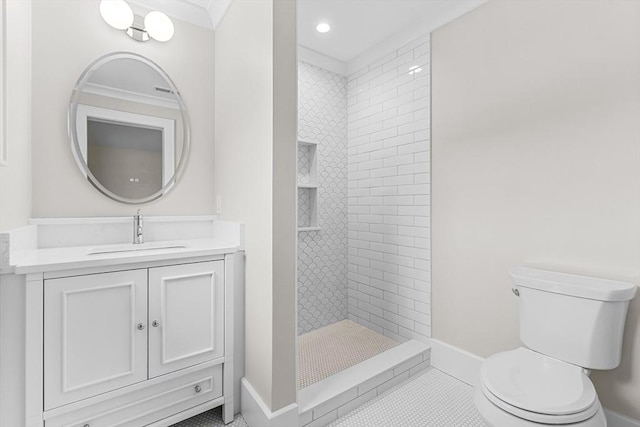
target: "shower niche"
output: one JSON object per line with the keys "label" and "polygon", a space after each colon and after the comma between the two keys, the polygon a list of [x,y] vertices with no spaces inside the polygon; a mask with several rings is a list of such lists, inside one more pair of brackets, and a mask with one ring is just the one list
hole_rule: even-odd
{"label": "shower niche", "polygon": [[298,206],[298,231],[304,232],[321,230],[318,224],[318,181],[317,172],[318,150],[318,143],[311,141],[298,141],[297,176]]}

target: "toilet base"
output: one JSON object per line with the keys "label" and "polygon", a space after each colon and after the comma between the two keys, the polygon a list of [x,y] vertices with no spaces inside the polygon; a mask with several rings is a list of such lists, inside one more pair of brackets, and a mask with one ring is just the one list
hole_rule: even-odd
{"label": "toilet base", "polygon": [[[494,405],[483,393],[480,386],[476,386],[474,393],[474,403],[480,414],[489,427],[540,427],[548,425],[558,425],[556,424],[542,424],[526,420],[515,416]],[[606,427],[607,423],[605,415],[599,402],[598,403],[598,409],[595,415],[588,419],[578,423],[566,424],[571,427]]]}

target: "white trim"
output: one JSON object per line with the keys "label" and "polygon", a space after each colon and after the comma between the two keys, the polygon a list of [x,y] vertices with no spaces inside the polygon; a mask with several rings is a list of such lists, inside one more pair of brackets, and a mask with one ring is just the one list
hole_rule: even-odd
{"label": "white trim", "polygon": [[208,6],[207,10],[212,20],[213,29],[215,30],[226,14],[231,4],[232,0],[215,0]]}
{"label": "white trim", "polygon": [[230,288],[234,294],[233,297],[233,344],[233,363],[234,367],[233,378],[234,383],[233,388],[233,406],[234,414],[241,413],[241,380],[244,375],[245,359],[245,330],[244,326],[245,296],[245,254],[243,250],[232,254],[225,255],[225,260],[232,259],[232,269],[225,267],[225,281],[228,275],[233,278],[233,283],[230,283]]}
{"label": "white trim", "polygon": [[127,101],[177,110],[180,111],[180,106],[176,99],[173,100],[156,96],[135,92],[118,88],[91,83],[86,83],[83,89],[84,92],[96,95]]}
{"label": "white trim", "polygon": [[[161,11],[172,18],[181,20],[189,23],[209,30],[213,30],[214,26],[209,12],[207,8],[197,3],[185,0],[127,0],[132,4],[143,8],[150,11],[155,10]],[[145,12],[134,10],[134,13],[139,14]],[[212,2],[217,4],[217,0]]]}
{"label": "white trim", "polygon": [[347,64],[344,62],[311,49],[299,44],[297,50],[297,58],[298,60],[327,70],[343,76],[347,76]]}
{"label": "white trim", "polygon": [[444,25],[458,18],[483,4],[489,0],[463,0],[465,1],[450,2],[456,6],[449,8],[443,13],[434,14],[432,17],[428,17],[419,24],[399,32],[360,54],[346,63],[347,76],[361,69],[395,51],[399,48],[421,36],[432,32]]}
{"label": "white trim", "polygon": [[298,427],[298,407],[296,403],[291,404],[272,413],[245,376],[241,380],[241,411],[242,415],[249,427]]}
{"label": "white trim", "polygon": [[[88,170],[87,149],[88,140],[87,123],[89,118],[93,118],[125,124],[129,124],[140,127],[148,127],[162,130],[162,161],[163,165],[162,178],[162,183],[164,187],[174,177],[175,171],[175,122],[173,119],[163,118],[127,112],[82,104],[77,104],[76,123],[79,151]],[[82,173],[86,176],[88,171],[82,169]]]}
{"label": "white trim", "polygon": [[431,359],[431,363],[433,367],[470,385],[475,386],[479,377],[480,369],[484,359],[476,355],[438,340],[436,339],[431,339],[430,344],[432,348]]}
{"label": "white trim", "polygon": [[26,427],[43,427],[44,389],[43,383],[44,373],[44,288],[43,274],[28,274],[26,278],[25,303],[25,338],[24,403],[24,419]]}
{"label": "white trim", "polygon": [[[480,374],[480,369],[484,359],[481,357],[454,346],[432,338],[430,342],[432,348],[431,359],[432,366],[441,371],[457,379],[473,386],[476,384]],[[605,413],[609,427],[640,427],[640,420],[636,420],[608,409],[604,408]]]}
{"label": "white trim", "polygon": [[226,254],[224,259],[223,270],[224,279],[223,288],[224,310],[224,332],[223,351],[225,359],[223,367],[223,393],[225,400],[222,411],[223,420],[226,425],[234,420],[235,406],[235,362],[235,340],[234,331],[235,327],[234,320],[235,316],[234,311],[235,306],[234,301],[234,288],[236,284],[234,264],[234,254]]}

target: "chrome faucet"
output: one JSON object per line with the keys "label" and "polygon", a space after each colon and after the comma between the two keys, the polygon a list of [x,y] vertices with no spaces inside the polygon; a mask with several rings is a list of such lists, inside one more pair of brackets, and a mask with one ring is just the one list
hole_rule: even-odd
{"label": "chrome faucet", "polygon": [[134,221],[133,232],[133,244],[140,244],[144,243],[143,232],[143,221],[141,213],[141,209],[137,209],[137,214],[133,216]]}

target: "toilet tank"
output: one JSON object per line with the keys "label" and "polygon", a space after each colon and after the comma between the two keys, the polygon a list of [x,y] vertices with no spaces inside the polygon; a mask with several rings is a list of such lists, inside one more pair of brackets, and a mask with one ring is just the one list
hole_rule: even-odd
{"label": "toilet tank", "polygon": [[589,369],[613,369],[620,364],[624,327],[629,301],[634,298],[637,288],[636,284],[520,267],[510,269],[510,274],[515,284],[514,292],[518,297],[519,324],[521,341],[529,348],[537,352]]}

